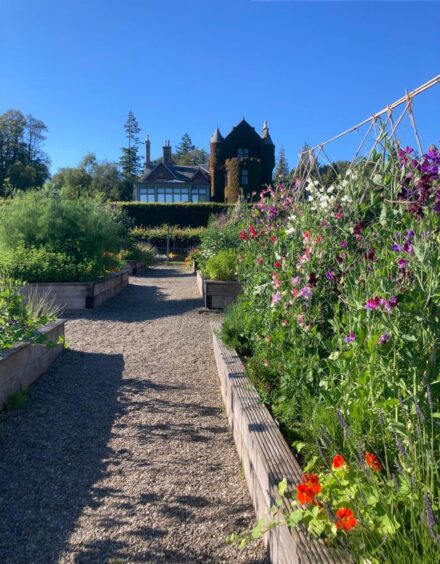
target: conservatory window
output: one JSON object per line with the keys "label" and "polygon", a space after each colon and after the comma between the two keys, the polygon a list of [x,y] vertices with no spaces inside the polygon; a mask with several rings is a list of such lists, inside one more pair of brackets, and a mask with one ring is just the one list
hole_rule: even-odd
{"label": "conservatory window", "polygon": [[248,185],[248,170],[243,169],[241,172],[241,185],[244,186]]}
{"label": "conservatory window", "polygon": [[208,188],[197,187],[196,188],[192,188],[192,202],[204,202],[208,201]]}
{"label": "conservatory window", "polygon": [[147,188],[141,187],[139,190],[139,201],[141,202],[148,203],[155,202],[155,192],[154,188]]}

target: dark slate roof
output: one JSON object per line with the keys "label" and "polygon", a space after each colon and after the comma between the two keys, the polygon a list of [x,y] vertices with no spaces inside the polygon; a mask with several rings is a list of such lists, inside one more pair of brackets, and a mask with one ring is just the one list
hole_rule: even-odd
{"label": "dark slate roof", "polygon": [[215,131],[211,137],[211,141],[212,143],[216,143],[223,142],[224,140],[223,136],[222,136],[218,127],[218,125]]}
{"label": "dark slate roof", "polygon": [[206,177],[207,184],[209,184],[210,179],[209,172],[206,167],[200,166],[169,165],[161,163],[152,168],[146,168],[139,182],[144,182],[148,183],[150,174],[159,166],[163,165],[171,174],[174,178],[167,180],[160,180],[159,182],[176,184],[177,183],[191,183],[193,179],[199,171]]}

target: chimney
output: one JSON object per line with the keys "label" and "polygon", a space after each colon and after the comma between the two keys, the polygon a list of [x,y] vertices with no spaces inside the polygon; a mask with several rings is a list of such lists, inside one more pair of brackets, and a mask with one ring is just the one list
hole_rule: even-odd
{"label": "chimney", "polygon": [[172,150],[170,142],[170,140],[166,140],[164,143],[163,150],[163,160],[164,164],[171,164],[172,160]]}
{"label": "chimney", "polygon": [[150,155],[151,145],[149,135],[149,134],[146,135],[145,148],[145,164],[146,168],[149,168],[151,165],[151,153]]}

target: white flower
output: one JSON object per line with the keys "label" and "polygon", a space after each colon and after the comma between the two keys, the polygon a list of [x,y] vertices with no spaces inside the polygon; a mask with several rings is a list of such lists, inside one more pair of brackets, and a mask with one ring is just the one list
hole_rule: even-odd
{"label": "white flower", "polygon": [[348,185],[348,181],[344,179],[341,184],[344,188],[345,187]]}
{"label": "white flower", "polygon": [[352,174],[352,170],[350,169],[351,168],[347,169],[346,173],[345,173],[347,177],[351,175]]}
{"label": "white flower", "polygon": [[296,231],[296,229],[292,226],[293,227],[289,227],[286,231],[286,234],[290,235],[295,233]]}

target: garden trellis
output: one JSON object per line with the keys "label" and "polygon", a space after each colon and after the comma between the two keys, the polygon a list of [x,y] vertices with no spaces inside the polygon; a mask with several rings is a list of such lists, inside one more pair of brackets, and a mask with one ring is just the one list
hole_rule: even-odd
{"label": "garden trellis", "polygon": [[[325,141],[303,151],[299,155],[299,161],[294,173],[292,186],[298,193],[305,187],[308,177],[315,173],[319,178],[319,158],[323,157],[328,165],[337,173],[333,163],[326,151],[326,147],[332,143],[352,133],[358,132],[367,126],[367,128],[351,160],[352,165],[360,157],[370,135],[374,134],[374,141],[367,158],[369,160],[377,147],[381,145],[383,140],[388,138],[395,149],[401,146],[397,137],[397,130],[402,125],[404,118],[408,117],[419,153],[423,153],[422,143],[414,114],[413,101],[419,95],[440,84],[440,74],[433,78],[410,92],[405,91],[405,95],[359,123]],[[403,104],[404,108],[395,120],[395,113]]]}

